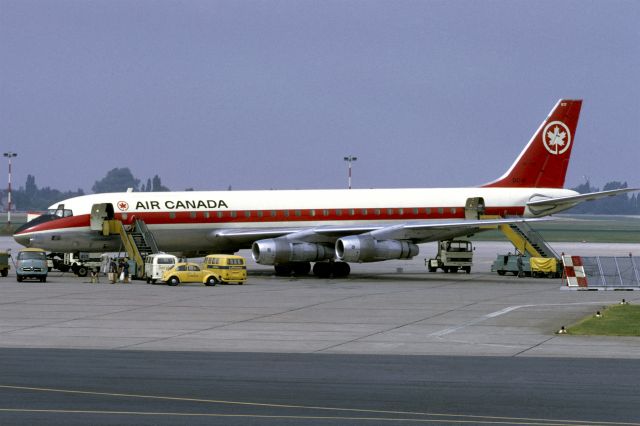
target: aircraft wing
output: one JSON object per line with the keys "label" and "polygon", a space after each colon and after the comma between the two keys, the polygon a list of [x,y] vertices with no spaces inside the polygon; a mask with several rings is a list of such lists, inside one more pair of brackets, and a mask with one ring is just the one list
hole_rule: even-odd
{"label": "aircraft wing", "polygon": [[537,208],[542,209],[554,208],[569,205],[574,205],[584,201],[591,201],[607,197],[635,191],[640,191],[640,188],[625,188],[623,189],[619,189],[595,192],[563,197],[534,199],[528,202],[527,206],[534,210]]}
{"label": "aircraft wing", "polygon": [[[385,225],[370,227],[331,227],[313,230],[315,234],[323,235],[331,237],[335,239],[343,236],[369,233],[375,238],[381,240],[389,239],[406,240],[410,240],[417,243],[421,243],[439,240],[478,232],[482,230],[487,230],[503,224],[537,221],[541,219],[506,218],[508,219],[463,220],[435,222],[431,221],[425,222],[411,222],[403,224]],[[295,234],[287,237],[290,238],[295,237]]]}
{"label": "aircraft wing", "polygon": [[435,222],[431,221],[423,222],[417,221],[400,224],[353,225],[337,226],[325,226],[310,228],[295,228],[247,229],[238,230],[230,229],[216,231],[214,236],[224,238],[237,243],[246,244],[258,240],[270,238],[282,238],[291,241],[318,243],[334,243],[338,238],[351,235],[371,234],[374,238],[382,240],[388,239],[409,240],[415,243],[422,243],[463,236],[490,229],[502,224],[543,221],[549,219],[536,219],[508,218],[502,219],[465,220]]}

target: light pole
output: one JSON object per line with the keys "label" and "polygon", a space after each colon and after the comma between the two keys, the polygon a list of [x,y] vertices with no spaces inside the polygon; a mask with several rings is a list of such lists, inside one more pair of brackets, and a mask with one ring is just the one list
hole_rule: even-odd
{"label": "light pole", "polygon": [[12,205],[11,194],[11,188],[12,166],[12,158],[17,157],[17,153],[11,152],[5,152],[3,155],[8,158],[9,165],[8,174],[8,196],[7,219],[7,227],[10,228],[11,224],[11,209]]}
{"label": "light pole", "polygon": [[348,189],[352,188],[351,182],[352,172],[352,162],[355,162],[357,159],[357,157],[351,156],[351,155],[347,157],[344,157],[344,161],[348,161]]}

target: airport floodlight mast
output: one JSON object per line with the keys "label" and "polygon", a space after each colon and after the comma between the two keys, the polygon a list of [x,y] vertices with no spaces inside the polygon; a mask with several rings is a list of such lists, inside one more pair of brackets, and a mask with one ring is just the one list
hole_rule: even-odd
{"label": "airport floodlight mast", "polygon": [[12,158],[17,157],[17,153],[11,152],[5,152],[3,155],[8,158],[9,169],[8,170],[8,195],[7,218],[7,227],[10,228],[11,224],[11,209],[12,205],[11,194],[11,188],[12,166]]}
{"label": "airport floodlight mast", "polygon": [[352,162],[355,162],[357,159],[357,157],[349,155],[350,156],[344,157],[344,161],[348,161],[348,189],[352,188],[351,182],[352,174]]}

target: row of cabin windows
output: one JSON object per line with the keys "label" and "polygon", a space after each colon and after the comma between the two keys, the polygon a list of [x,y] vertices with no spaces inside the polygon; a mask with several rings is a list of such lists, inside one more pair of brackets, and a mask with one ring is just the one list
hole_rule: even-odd
{"label": "row of cabin windows", "polygon": [[[331,209],[315,210],[311,209],[308,216],[315,217],[319,215],[326,217],[330,216],[332,213],[336,216],[342,216],[344,214],[350,216],[355,216],[357,209],[339,209],[329,210]],[[254,216],[259,218],[268,217],[278,217],[278,211],[274,210],[268,211],[245,211],[241,214],[247,218]],[[391,208],[387,209],[379,209],[371,209],[371,213],[375,216],[380,216],[384,213],[390,216],[395,214],[400,215],[405,215],[405,209],[402,208],[395,209]],[[214,215],[218,218],[229,217],[234,218],[238,217],[239,212],[235,211],[217,211]],[[303,217],[302,210],[283,210],[284,217]],[[432,208],[421,209],[417,208],[406,209],[406,211],[416,215],[420,214],[421,210],[428,215],[432,214]],[[365,216],[370,214],[370,209],[358,209],[360,215]],[[213,212],[205,211],[202,216],[208,220],[213,214]],[[197,211],[189,211],[190,218],[195,219],[197,216]],[[170,219],[175,219],[177,213],[173,212],[169,212]],[[444,214],[444,208],[436,208],[438,214]],[[457,208],[450,208],[450,214],[457,214]],[[122,213],[122,218],[127,220],[127,213]]]}

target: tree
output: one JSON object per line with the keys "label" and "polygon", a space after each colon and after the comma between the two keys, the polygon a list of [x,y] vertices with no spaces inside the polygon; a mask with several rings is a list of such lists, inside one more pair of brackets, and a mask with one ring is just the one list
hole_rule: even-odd
{"label": "tree", "polygon": [[96,181],[92,188],[94,193],[119,192],[127,191],[128,187],[137,192],[140,181],[133,176],[129,168],[114,168],[108,172],[106,176],[102,180]]}
{"label": "tree", "polygon": [[[568,213],[577,214],[636,214],[640,213],[638,206],[638,195],[622,194],[601,199],[582,203],[570,209]],[[628,188],[627,182],[612,181],[604,185],[603,191]],[[591,186],[589,181],[572,189],[580,193],[598,192],[599,188]]]}
{"label": "tree", "polygon": [[34,176],[29,174],[26,181],[25,188],[25,194],[29,197],[33,197],[37,192],[37,187],[35,183],[35,178]]}
{"label": "tree", "polygon": [[631,211],[634,214],[640,214],[640,196],[636,194],[632,195],[630,199]]}
{"label": "tree", "polygon": [[[628,194],[621,194],[611,197],[609,197],[605,200],[598,200],[599,204],[598,214],[627,214],[632,213],[630,202]],[[604,185],[603,191],[628,188],[627,182],[612,181]]]}
{"label": "tree", "polygon": [[160,177],[156,174],[153,178],[152,184],[151,191],[156,192],[166,192],[170,191],[170,189],[162,185]]}
{"label": "tree", "polygon": [[46,209],[50,206],[62,200],[79,196],[84,195],[82,190],[62,192],[58,190],[47,187],[38,190],[34,176],[28,174],[25,186],[13,191],[13,195],[15,202],[15,206],[17,210],[28,211],[41,211]]}

